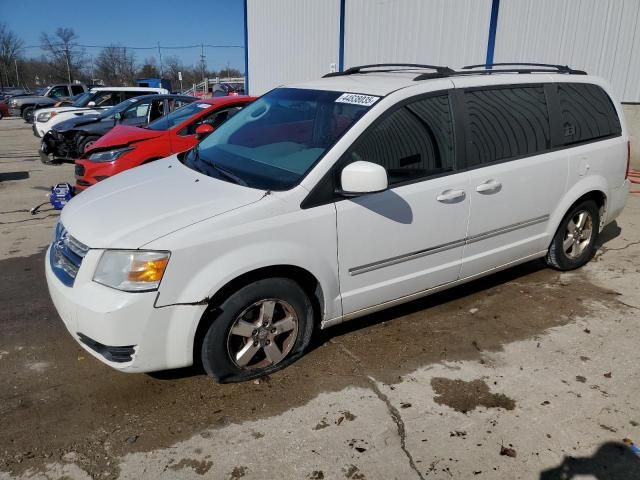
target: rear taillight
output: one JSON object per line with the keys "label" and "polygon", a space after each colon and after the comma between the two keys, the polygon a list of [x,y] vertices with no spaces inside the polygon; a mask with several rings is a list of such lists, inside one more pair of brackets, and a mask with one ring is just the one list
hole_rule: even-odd
{"label": "rear taillight", "polygon": [[630,148],[630,141],[628,141],[627,144],[627,162],[625,175],[625,179],[627,179],[629,178],[630,170],[631,152]]}

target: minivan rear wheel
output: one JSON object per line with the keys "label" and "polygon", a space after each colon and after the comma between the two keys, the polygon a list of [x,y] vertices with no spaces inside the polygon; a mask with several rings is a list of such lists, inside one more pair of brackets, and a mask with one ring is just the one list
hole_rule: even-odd
{"label": "minivan rear wheel", "polygon": [[308,346],[313,332],[314,316],[312,304],[304,290],[293,280],[285,278],[270,278],[253,282],[241,288],[231,295],[217,308],[218,314],[211,324],[204,337],[201,352],[202,365],[207,373],[221,383],[240,382],[260,377],[272,373],[289,365],[301,356]]}
{"label": "minivan rear wheel", "polygon": [[599,232],[600,219],[599,208],[593,200],[585,200],[574,206],[563,219],[550,246],[546,259],[547,264],[556,269],[565,271],[579,268],[592,259],[596,251],[596,242]]}

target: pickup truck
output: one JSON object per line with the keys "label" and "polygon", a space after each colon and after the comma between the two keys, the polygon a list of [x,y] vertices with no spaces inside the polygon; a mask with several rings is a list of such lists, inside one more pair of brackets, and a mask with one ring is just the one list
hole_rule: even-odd
{"label": "pickup truck", "polygon": [[87,92],[88,88],[83,84],[55,84],[48,87],[42,95],[23,96],[12,98],[9,102],[9,111],[12,116],[20,116],[30,124],[33,120],[33,114],[36,109],[53,106],[61,101],[69,100],[72,97]]}

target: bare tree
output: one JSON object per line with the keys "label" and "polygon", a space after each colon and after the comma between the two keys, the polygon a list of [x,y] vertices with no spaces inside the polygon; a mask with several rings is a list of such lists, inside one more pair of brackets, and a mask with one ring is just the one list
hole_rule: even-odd
{"label": "bare tree", "polygon": [[135,79],[135,58],[133,53],[129,53],[126,47],[121,47],[112,45],[102,49],[95,61],[95,75],[108,85],[132,85]]}
{"label": "bare tree", "polygon": [[137,73],[140,78],[160,78],[160,73],[158,68],[157,63],[154,57],[146,58],[145,61]]}
{"label": "bare tree", "polygon": [[78,38],[73,29],[59,27],[52,36],[43,31],[41,35],[41,47],[46,53],[52,66],[57,70],[61,78],[65,76],[70,83],[78,76],[85,60],[84,50],[79,48],[75,42]]}
{"label": "bare tree", "polygon": [[[0,66],[2,67],[2,71],[0,74],[0,86],[4,86],[4,83],[9,84],[10,72],[12,72],[24,44],[24,42],[15,35],[4,23],[0,23]],[[16,72],[16,87],[18,84],[19,80]]]}

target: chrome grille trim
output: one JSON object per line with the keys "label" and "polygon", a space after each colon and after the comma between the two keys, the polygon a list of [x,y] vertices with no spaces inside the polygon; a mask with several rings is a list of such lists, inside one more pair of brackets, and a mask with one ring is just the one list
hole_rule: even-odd
{"label": "chrome grille trim", "polygon": [[56,227],[56,232],[54,241],[51,247],[50,259],[52,268],[57,277],[66,285],[72,287],[84,257],[90,248],[70,235],[60,222]]}

